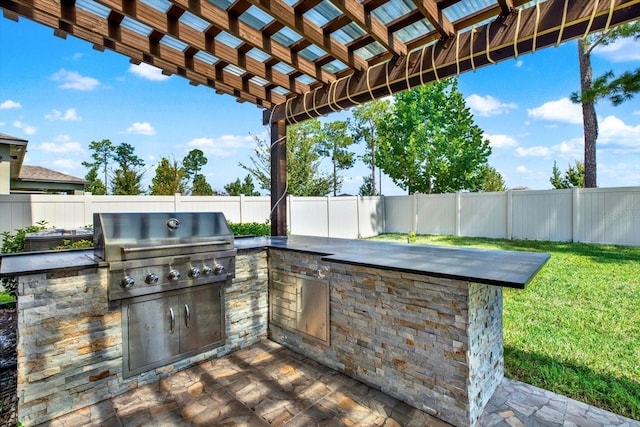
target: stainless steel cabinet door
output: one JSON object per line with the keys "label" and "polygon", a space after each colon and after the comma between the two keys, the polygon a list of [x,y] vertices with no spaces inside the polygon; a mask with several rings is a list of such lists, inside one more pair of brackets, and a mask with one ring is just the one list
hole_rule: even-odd
{"label": "stainless steel cabinet door", "polygon": [[177,308],[180,312],[180,354],[193,350],[221,341],[224,337],[224,331],[220,328],[224,323],[224,315],[221,303],[221,292],[224,292],[224,288],[220,286],[205,286],[205,287],[183,295],[180,304]]}
{"label": "stainless steel cabinet door", "polygon": [[297,329],[324,342],[328,342],[329,298],[329,288],[328,283],[319,280],[303,279],[299,279],[299,289],[297,321]]}
{"label": "stainless steel cabinet door", "polygon": [[125,306],[128,323],[128,367],[130,371],[135,371],[179,353],[179,327],[176,309],[179,297],[175,296],[171,297],[160,296],[155,298],[129,304]]}

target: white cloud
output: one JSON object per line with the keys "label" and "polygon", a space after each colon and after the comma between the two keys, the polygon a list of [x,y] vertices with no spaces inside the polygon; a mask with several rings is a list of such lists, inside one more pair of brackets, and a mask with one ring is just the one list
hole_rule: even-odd
{"label": "white cloud", "polygon": [[227,157],[233,155],[239,149],[250,147],[254,144],[254,138],[250,135],[245,136],[229,135],[224,135],[217,138],[197,138],[190,141],[186,144],[188,147],[197,148],[208,154],[220,157]]}
{"label": "white cloud", "polygon": [[474,114],[486,117],[499,115],[509,113],[511,109],[516,109],[517,105],[513,103],[504,103],[489,95],[484,97],[476,94],[473,94],[466,98],[466,102]]}
{"label": "white cloud", "polygon": [[74,71],[69,71],[62,69],[51,76],[52,80],[62,83],[58,86],[63,89],[72,89],[84,91],[90,91],[98,87],[100,83],[97,79],[90,77],[85,77]]}
{"label": "white cloud", "polygon": [[134,122],[130,127],[126,129],[126,133],[133,134],[137,134],[150,136],[156,134],[156,131],[149,122]]}
{"label": "white cloud", "polygon": [[[77,169],[80,164],[76,160],[68,159],[57,159],[53,160],[52,165],[58,170],[62,169],[65,170],[70,170]],[[65,173],[67,172],[62,172]]]}
{"label": "white cloud", "polygon": [[605,144],[614,144],[626,146],[636,146],[640,145],[640,125],[634,126],[627,125],[620,119],[614,116],[608,116],[599,121],[598,127],[599,131],[599,135],[598,142]]}
{"label": "white cloud", "polygon": [[618,39],[615,43],[605,46],[599,46],[593,50],[593,54],[601,57],[611,62],[631,62],[640,60],[640,41],[629,38]]}
{"label": "white cloud", "polygon": [[45,114],[45,118],[49,120],[74,121],[78,121],[82,119],[77,113],[75,108],[69,108],[63,113],[58,110],[53,110],[49,113]]}
{"label": "white cloud", "polygon": [[72,141],[68,135],[58,135],[53,142],[44,142],[38,145],[36,148],[45,152],[58,153],[67,153],[76,152],[80,153],[84,152],[81,143]]}
{"label": "white cloud", "polygon": [[20,103],[12,100],[7,100],[1,103],[0,104],[0,110],[9,109],[18,109],[22,107]]}
{"label": "white cloud", "polygon": [[551,150],[547,147],[541,146],[536,146],[532,147],[517,147],[516,152],[519,156],[526,157],[547,157],[551,154]]}
{"label": "white cloud", "polygon": [[633,113],[633,115],[640,115],[640,110],[635,110]]}
{"label": "white cloud", "polygon": [[77,52],[79,53],[74,53],[74,55],[72,57],[73,60],[79,60],[83,55],[84,54]]}
{"label": "white cloud", "polygon": [[518,145],[517,141],[513,138],[511,136],[499,134],[493,135],[488,134],[484,134],[483,137],[489,140],[492,148],[501,148],[514,147]]}
{"label": "white cloud", "polygon": [[582,124],[582,111],[580,106],[571,102],[568,98],[561,98],[561,99],[544,103],[542,106],[532,109],[527,110],[529,116],[537,120],[546,120],[574,124]]}
{"label": "white cloud", "polygon": [[530,173],[530,170],[526,167],[522,165],[518,165],[516,168],[516,171],[519,173]]}
{"label": "white cloud", "polygon": [[129,71],[137,76],[148,80],[155,81],[164,81],[170,77],[163,74],[161,69],[160,69],[145,63],[140,63],[139,65],[131,64]]}
{"label": "white cloud", "polygon": [[29,135],[33,135],[37,132],[37,128],[33,126],[23,123],[19,121],[13,121],[13,126],[17,128],[22,130],[25,134]]}
{"label": "white cloud", "polygon": [[583,138],[574,138],[567,141],[563,141],[559,144],[553,146],[552,148],[553,152],[561,155],[561,157],[569,159],[579,159],[583,157],[584,151],[584,142]]}
{"label": "white cloud", "polygon": [[524,62],[522,60],[518,60],[515,64],[515,65],[517,68],[521,68],[523,66]]}

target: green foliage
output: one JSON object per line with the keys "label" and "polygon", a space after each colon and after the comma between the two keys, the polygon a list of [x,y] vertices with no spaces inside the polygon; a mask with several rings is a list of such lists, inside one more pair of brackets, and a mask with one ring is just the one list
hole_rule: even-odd
{"label": "green foliage", "polygon": [[236,223],[228,222],[229,225],[235,236],[269,236],[271,233],[271,227],[269,221],[263,223],[258,223],[254,222],[250,223]]}
{"label": "green foliage", "polygon": [[585,168],[583,162],[576,161],[574,166],[569,164],[567,170],[562,175],[555,161],[552,171],[552,175],[550,178],[550,182],[555,189],[563,189],[576,187],[581,188],[585,188]]}
{"label": "green foliage", "polygon": [[479,189],[480,191],[489,192],[503,192],[507,190],[505,182],[502,176],[496,169],[492,167],[485,163],[482,173],[483,178]]}
{"label": "green foliage", "polygon": [[144,172],[140,170],[144,165],[144,161],[135,154],[135,149],[131,144],[123,143],[115,147],[113,158],[115,162],[120,166],[116,169],[112,184],[112,194],[117,195],[140,195],[143,191],[141,182]]}
{"label": "green foliage", "polygon": [[373,180],[371,175],[368,175],[363,178],[363,184],[360,186],[359,191],[359,195],[362,196],[372,196],[376,195],[376,190],[374,186]]}
{"label": "green foliage", "polygon": [[249,174],[245,176],[245,177],[242,183],[238,177],[235,181],[224,186],[224,188],[228,195],[233,196],[245,195],[248,196],[259,196],[260,194],[255,188],[252,178],[253,177]]}
{"label": "green foliage", "polygon": [[477,191],[482,188],[484,167],[491,152],[489,141],[483,138],[483,131],[473,122],[473,117],[462,95],[457,89],[457,79],[448,79],[394,95],[395,102],[390,113],[386,114],[377,121],[377,127],[380,138],[376,155],[376,164],[391,177],[396,184],[412,193],[447,193],[462,190]]}
{"label": "green foliage", "polygon": [[356,158],[354,153],[348,150],[354,143],[354,139],[349,133],[349,121],[335,121],[323,123],[322,132],[323,137],[318,146],[318,151],[320,155],[331,159],[332,165],[332,179],[333,195],[336,196],[339,188],[341,187],[344,177],[339,174],[339,171],[351,168],[355,163]]}
{"label": "green foliage", "polygon": [[94,195],[104,195],[108,192],[104,184],[98,177],[98,173],[96,167],[90,167],[89,172],[85,175],[85,179],[90,183],[84,186],[86,191]]}
{"label": "green foliage", "polygon": [[417,240],[416,233],[415,231],[411,231],[408,233],[407,242],[410,243],[416,243]]}
{"label": "green foliage", "polygon": [[[49,228],[46,221],[39,221],[34,225],[19,229],[14,230],[14,234],[7,232],[2,232],[1,234],[3,238],[2,245],[0,253],[5,254],[24,252],[25,246],[25,240],[26,234],[41,231]],[[15,296],[17,288],[17,279],[13,277],[6,277],[1,279],[1,283],[10,296]]]}
{"label": "green foliage", "polygon": [[208,163],[208,160],[202,151],[198,149],[192,149],[183,159],[183,166],[187,174],[187,176],[195,178],[199,173],[202,167]]}
{"label": "green foliage", "polygon": [[193,184],[191,190],[191,195],[196,196],[212,196],[214,193],[214,191],[210,184],[207,181],[205,176],[201,174],[197,174],[194,179]]}
{"label": "green foliage", "polygon": [[105,193],[108,186],[108,168],[111,161],[114,157],[116,148],[108,138],[101,141],[92,141],[89,145],[89,150],[92,151],[91,157],[94,162],[82,162],[82,165],[90,169],[96,169],[97,172],[101,168],[104,175],[103,185],[104,183]]}
{"label": "green foliage", "polygon": [[156,169],[156,174],[152,180],[152,184],[149,189],[151,195],[173,195],[176,193],[185,194],[187,176],[186,171],[175,159],[171,162],[168,158],[163,157],[158,165]]}
{"label": "green foliage", "polygon": [[[636,420],[640,420],[640,319],[638,304],[640,300],[640,247],[629,247],[576,243],[514,240],[445,236],[417,236],[417,243],[550,253],[551,258],[524,290],[503,288],[504,321],[505,376],[540,387]],[[377,236],[379,239],[406,242],[406,234]]]}
{"label": "green foliage", "polygon": [[[318,145],[322,138],[322,130],[319,120],[309,120],[288,127],[286,143],[287,151],[287,193],[296,196],[323,196],[328,194],[332,188],[331,179],[327,174],[320,171],[320,156],[318,152]],[[271,144],[267,141],[254,137],[256,141],[256,146],[253,151],[255,155],[251,157],[251,166],[239,162],[239,166],[248,171],[257,181],[262,189],[271,191],[270,161],[271,157]]]}
{"label": "green foliage", "polygon": [[89,248],[93,248],[93,241],[84,239],[73,242],[67,239],[63,239],[63,244],[59,245],[54,248],[56,250],[70,249]]}

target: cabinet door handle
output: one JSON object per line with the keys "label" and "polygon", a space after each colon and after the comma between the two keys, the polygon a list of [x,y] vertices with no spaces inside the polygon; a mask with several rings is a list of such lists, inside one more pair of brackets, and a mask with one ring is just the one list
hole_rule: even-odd
{"label": "cabinet door handle", "polygon": [[190,310],[188,305],[186,303],[184,306],[185,322],[186,329],[187,328],[189,328],[190,324]]}
{"label": "cabinet door handle", "polygon": [[173,309],[174,308],[169,308],[170,320],[170,333],[173,334],[175,329],[175,315]]}

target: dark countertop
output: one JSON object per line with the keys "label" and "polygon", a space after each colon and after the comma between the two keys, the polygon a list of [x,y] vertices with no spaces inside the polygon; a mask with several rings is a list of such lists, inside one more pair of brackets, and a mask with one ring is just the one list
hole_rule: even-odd
{"label": "dark countertop", "polygon": [[393,270],[493,285],[523,289],[550,258],[550,254],[540,253],[466,248],[410,244],[377,241],[303,236],[281,237],[237,238],[234,245],[238,250],[258,248],[271,248],[304,252],[320,255],[324,261],[341,263]]}
{"label": "dark countertop", "polygon": [[[270,248],[303,252],[318,255],[325,261],[379,268],[507,287],[524,288],[547,261],[550,255],[542,253],[522,252],[408,244],[376,241],[304,236],[289,236],[287,237],[267,237],[235,238],[235,246],[239,251]],[[93,250],[70,250],[66,251],[30,253],[6,255],[0,260],[0,277],[39,273],[69,268],[78,269],[98,266],[98,262],[93,255]]]}

